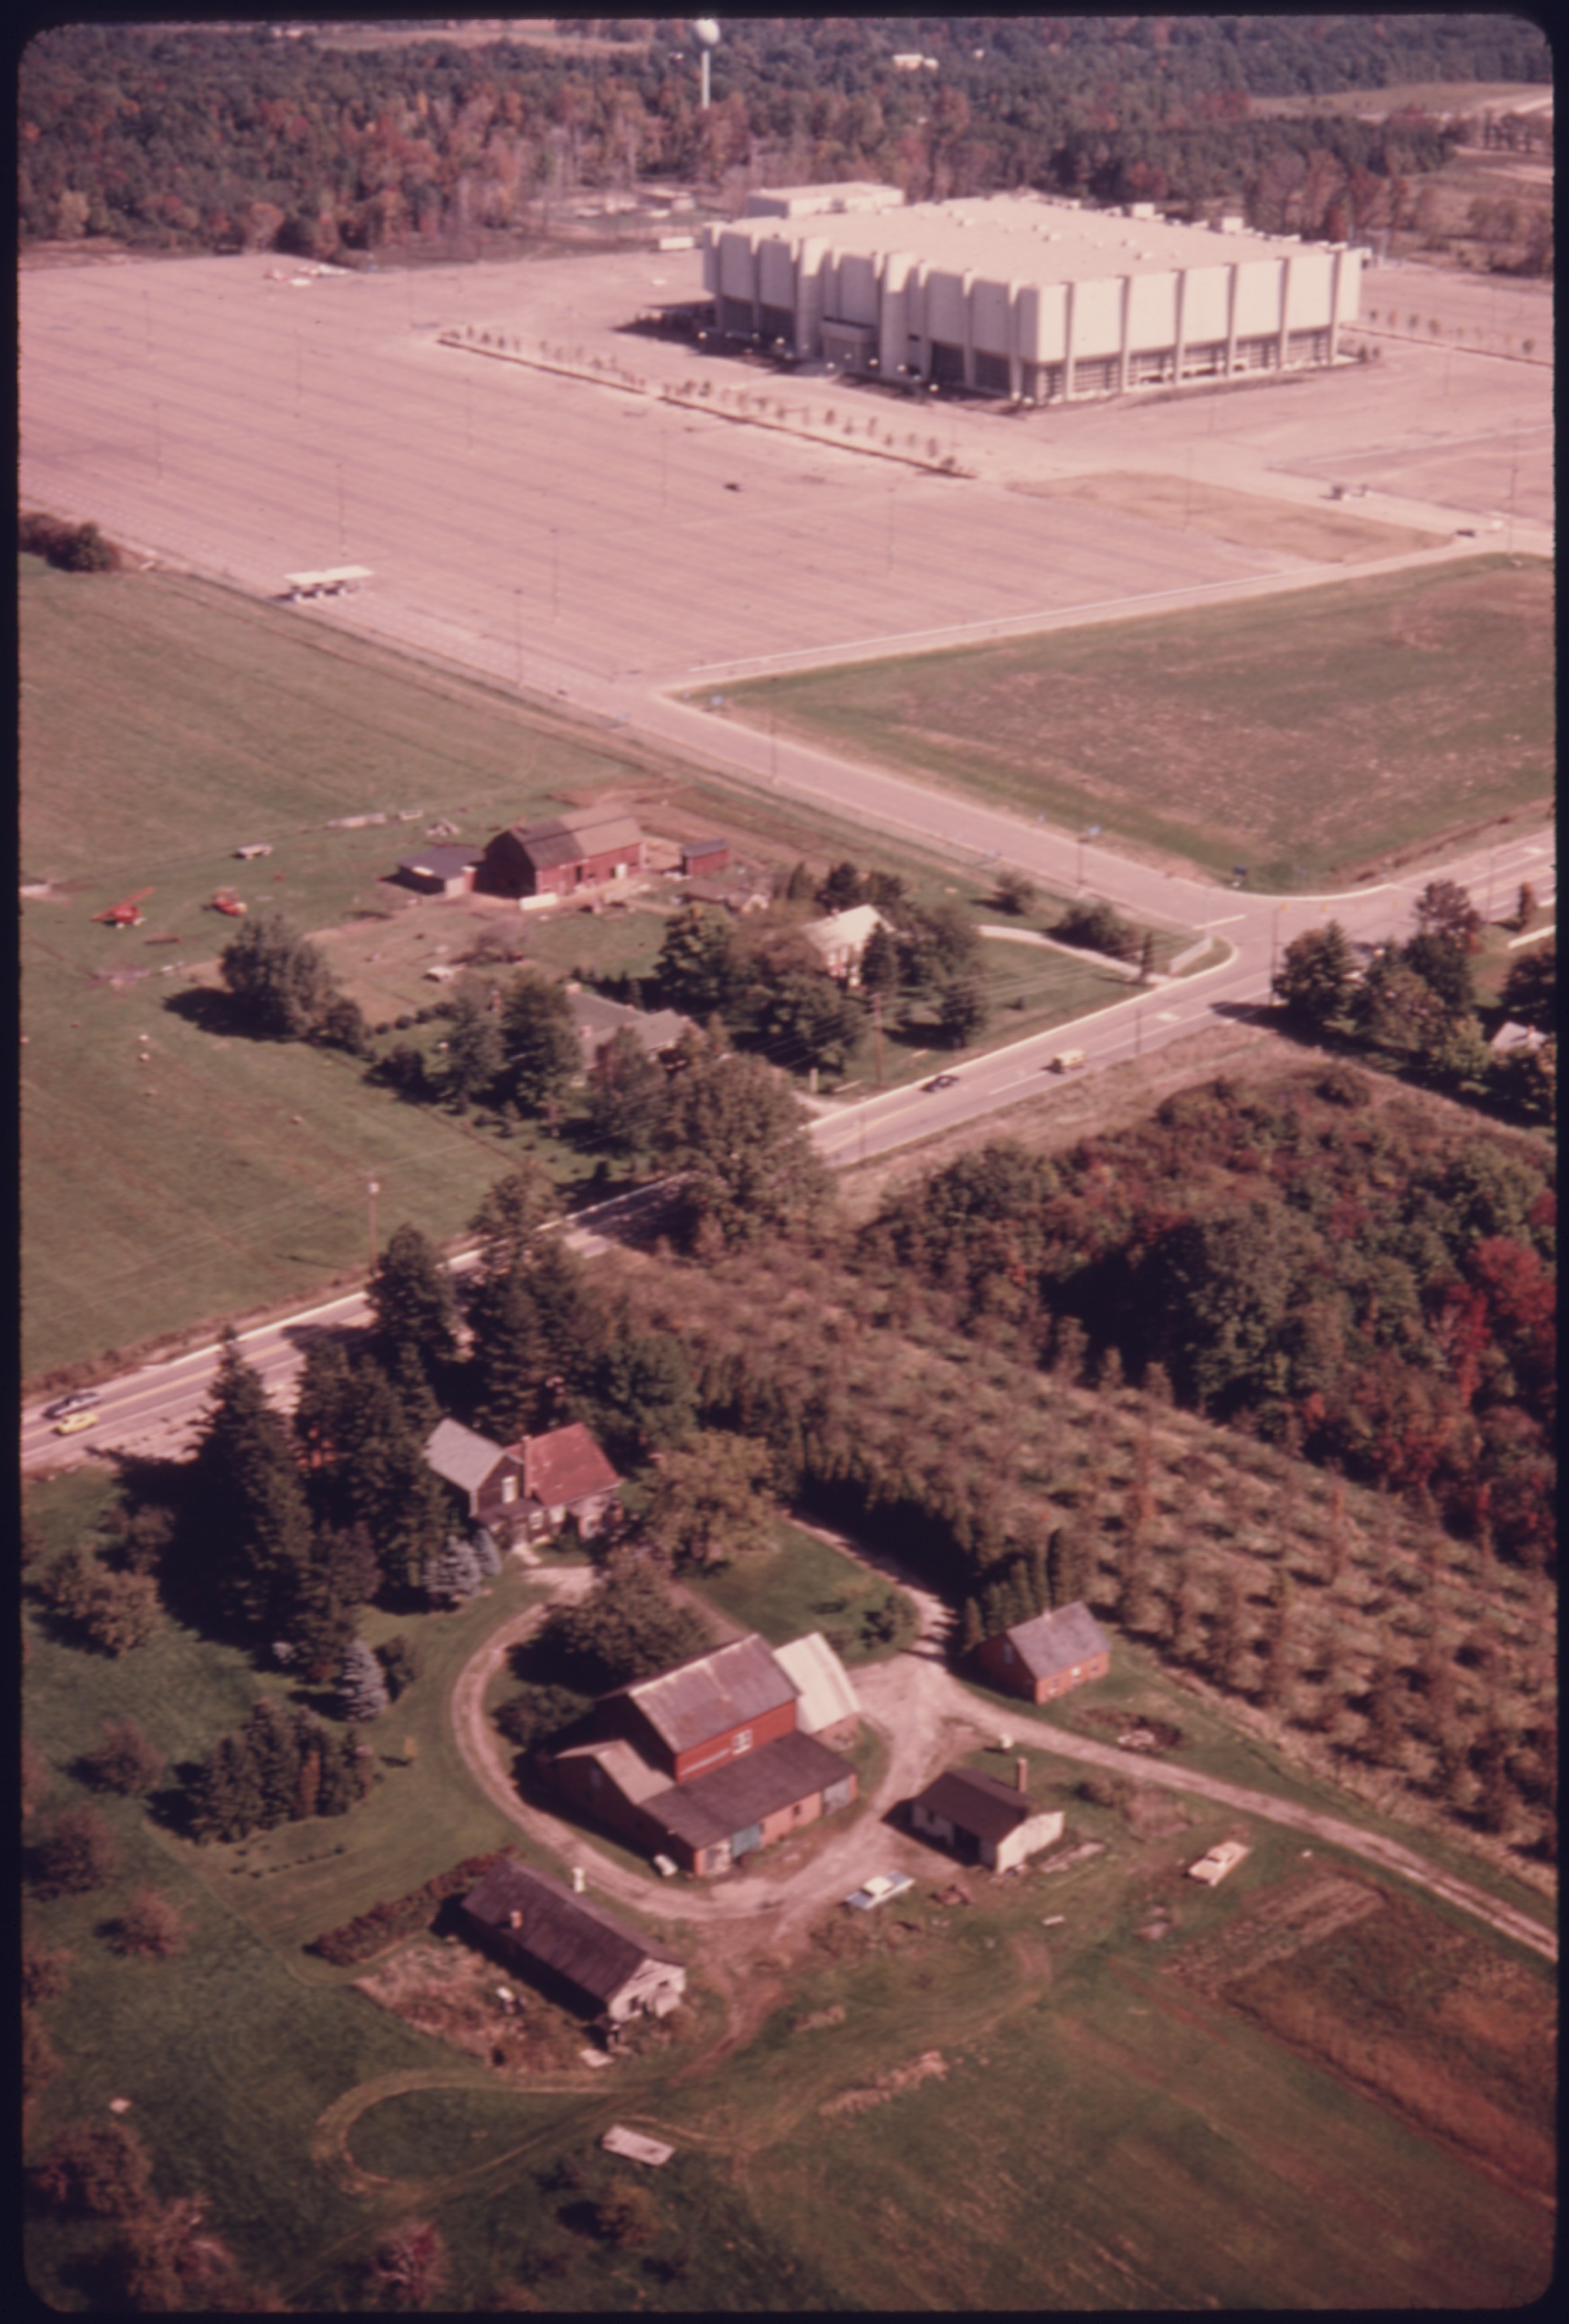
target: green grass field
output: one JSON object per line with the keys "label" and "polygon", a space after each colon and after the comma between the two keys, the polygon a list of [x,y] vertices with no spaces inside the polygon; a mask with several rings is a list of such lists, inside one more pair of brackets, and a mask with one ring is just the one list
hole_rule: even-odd
{"label": "green grass field", "polygon": [[867,1643],[858,1633],[864,1615],[891,1600],[900,1616],[903,1634],[914,1630],[914,1610],[902,1594],[813,1533],[783,1520],[776,1528],[777,1547],[770,1551],[738,1556],[727,1566],[692,1580],[695,1593],[742,1628],[757,1631],[772,1646],[780,1646],[812,1631],[844,1633],[840,1657],[848,1666],[883,1657],[892,1647]]}
{"label": "green grass field", "polygon": [[1548,802],[1554,790],[1554,588],[1547,565],[1482,556],[1441,567],[1338,584],[1296,595],[741,686],[727,697],[735,715],[771,716],[797,734],[1075,830],[1093,818],[1113,838],[1223,876],[1244,862],[1255,889],[1285,890],[1344,882],[1398,851]]}
{"label": "green grass field", "polygon": [[[466,1783],[447,1729],[450,1680],[492,1625],[527,1600],[528,1577],[512,1572],[458,1615],[404,1618],[425,1661],[414,1690],[365,1732],[382,1764],[376,1793],[355,1813],[208,1850],[175,1840],[130,1801],[102,1803],[125,1854],[120,1877],[95,1896],[28,1904],[28,1926],[72,1954],[69,1993],[45,2016],[62,2068],[42,2099],[30,2153],[119,2097],[155,2158],[158,2192],[204,2192],[213,2225],[250,2269],[308,2309],[355,2310],[366,2251],[399,2218],[433,2217],[452,2255],[448,2306],[483,2310],[509,2278],[558,2312],[941,2308],[1509,2306],[1534,2297],[1550,2267],[1551,2214],[1435,2145],[1244,2015],[1169,1975],[1170,1965],[1304,1873],[1297,1835],[1252,1826],[1252,1856],[1223,1891],[1201,1891],[1180,1870],[1236,1820],[1195,1801],[1185,1830],[1140,1839],[1120,1810],[1082,1801],[1073,1769],[1031,1753],[1031,1791],[1063,1799],[1072,1839],[1100,1839],[1104,1852],[1064,1872],[997,1883],[968,1874],[973,1906],[951,1911],[933,1901],[953,1875],[937,1853],[912,1894],[877,1916],[826,1911],[808,1956],[778,1982],[756,2030],[723,2050],[724,2013],[693,1946],[693,2006],[669,2043],[638,2052],[602,2076],[554,2071],[546,2089],[493,2080],[476,2060],[406,2025],[300,1948],[324,1927],[511,1833]],[[105,1716],[135,1715],[172,1757],[200,1752],[277,1681],[177,1628],[117,1663],[60,1644],[29,1613],[24,1723],[55,1772],[42,1817],[84,1796],[69,1771]],[[102,1944],[101,1924],[144,1881],[181,1907],[189,1942],[175,1960],[122,1961]],[[29,2279],[51,2306],[86,2306],[82,2266],[101,2230],[37,2223],[30,2232]],[[51,1550],[92,1534],[110,1489],[84,1473],[34,1489],[28,1510]],[[592,2234],[591,2203],[620,2178],[649,2190],[651,2241],[617,2249]],[[1552,1972],[1498,1947],[1493,1984],[1514,2009],[1549,2021]],[[678,2149],[667,2172],[641,2175],[597,2148],[613,2120],[652,2130]],[[1400,1979],[1378,1997],[1380,2032],[1426,2038]],[[1120,1660],[1113,1697],[1159,1708],[1132,1655]],[[805,1603],[825,1586],[795,1536]],[[748,1618],[794,1619],[765,1589]],[[1139,1935],[1157,1908],[1171,1923],[1159,1945]],[[1337,1987],[1319,1971],[1316,2006],[1334,2015]],[[1193,1751],[1208,1764],[1221,1739],[1195,1729]]]}
{"label": "green grass field", "polygon": [[[508,820],[615,787],[654,834],[725,830],[762,862],[873,862],[926,890],[940,876],[931,862],[772,798],[755,800],[463,679],[301,622],[286,610],[173,575],[68,576],[23,557],[18,563],[23,688],[21,855],[24,882],[50,884],[23,902],[23,1376],[31,1382],[167,1336],[293,1301],[358,1275],[368,1244],[366,1180],[376,1178],[383,1226],[410,1221],[439,1242],[459,1238],[493,1177],[527,1153],[545,1165],[568,1205],[586,1197],[594,1159],[529,1126],[511,1140],[372,1086],[344,1055],[224,1035],[204,1019],[201,996],[235,924],[209,908],[216,889],[232,885],[255,908],[272,901],[315,936],[374,1025],[435,1001],[424,969],[496,922],[452,901],[415,908],[380,884],[436,816],[482,839]],[[989,945],[997,1006],[992,1041],[1057,1023],[1115,990],[1103,972],[1042,952]],[[646,973],[657,954],[665,920],[644,909],[528,922],[525,953],[555,973]],[[147,888],[143,927],[115,931],[93,921],[96,911]],[[924,1071],[919,1032],[884,1044],[891,1081]],[[983,915],[990,877],[967,865],[943,884]],[[335,819],[383,814],[381,826],[329,830]],[[270,842],[272,856],[242,865],[235,849]],[[433,1049],[438,1024],[414,1037]]]}

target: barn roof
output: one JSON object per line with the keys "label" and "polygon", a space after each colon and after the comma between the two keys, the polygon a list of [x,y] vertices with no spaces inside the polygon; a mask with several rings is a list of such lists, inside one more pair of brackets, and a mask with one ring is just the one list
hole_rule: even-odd
{"label": "barn roof", "polygon": [[984,1840],[996,1841],[1008,1836],[1037,1812],[1037,1804],[1026,1794],[983,1773],[958,1769],[945,1771],[918,1794],[917,1803],[963,1831]]}
{"label": "barn roof", "polygon": [[667,1748],[676,1754],[694,1748],[734,1727],[758,1718],[792,1700],[799,1692],[760,1636],[750,1635],[688,1660],[665,1672],[620,1690],[637,1705]]}
{"label": "barn roof", "polygon": [[504,1449],[451,1418],[444,1418],[426,1441],[425,1460],[438,1476],[466,1492],[475,1491],[505,1456]]}
{"label": "barn roof", "polygon": [[614,1489],[622,1480],[584,1424],[577,1423],[525,1440],[512,1449],[522,1458],[525,1492],[547,1508],[568,1506],[597,1493]]}
{"label": "barn roof", "polygon": [[645,1812],[693,1849],[700,1849],[731,1837],[798,1802],[817,1794],[849,1774],[849,1763],[809,1736],[797,1731],[726,1763],[724,1766],[640,1803]]}
{"label": "barn roof", "polygon": [[801,1692],[797,1712],[798,1727],[811,1734],[843,1720],[859,1717],[861,1706],[841,1661],[821,1633],[810,1633],[775,1649],[775,1658]]}
{"label": "barn roof", "polygon": [[670,1787],[667,1770],[652,1766],[632,1744],[621,1738],[595,1739],[571,1744],[551,1754],[552,1766],[565,1762],[591,1760],[596,1763],[625,1800],[641,1806]]}
{"label": "barn roof", "polygon": [[[647,1936],[630,1928],[548,1875],[510,1861],[496,1865],[465,1898],[462,1909],[467,1920],[497,1937],[523,1959],[564,1978],[601,2006],[609,2003],[646,1960],[682,1967],[680,1956]],[[512,1913],[519,1913],[521,1925],[511,1926]]]}
{"label": "barn roof", "polygon": [[1109,1643],[1083,1602],[1075,1603],[1010,1628],[1005,1634],[1027,1671],[1035,1678],[1047,1678],[1109,1651]]}

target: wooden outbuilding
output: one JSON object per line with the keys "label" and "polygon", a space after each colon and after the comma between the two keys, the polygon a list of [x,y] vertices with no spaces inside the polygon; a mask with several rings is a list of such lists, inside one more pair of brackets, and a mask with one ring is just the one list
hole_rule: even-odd
{"label": "wooden outbuilding", "polygon": [[1110,1643],[1082,1602],[1077,1602],[1011,1627],[984,1641],[975,1652],[975,1661],[994,1684],[1038,1705],[1103,1675],[1109,1671]]}
{"label": "wooden outbuilding", "polygon": [[1016,1784],[1012,1788],[984,1774],[964,1769],[949,1770],[937,1777],[910,1804],[911,1827],[919,1836],[937,1842],[964,1859],[1000,1872],[1009,1870],[1061,1839],[1065,1814],[1031,1800],[1025,1787],[1025,1762],[1020,1759]]}
{"label": "wooden outbuilding", "polygon": [[644,868],[644,841],[636,822],[619,809],[600,807],[571,810],[560,816],[516,825],[493,837],[485,849],[475,885],[485,892],[520,899],[568,895],[592,886],[623,881]]}
{"label": "wooden outbuilding", "polygon": [[678,1954],[622,1922],[545,1873],[507,1860],[494,1867],[463,1900],[459,1913],[467,1930],[506,1969],[580,2010],[618,2024],[639,2014],[662,2017],[679,2004],[688,1975]]}

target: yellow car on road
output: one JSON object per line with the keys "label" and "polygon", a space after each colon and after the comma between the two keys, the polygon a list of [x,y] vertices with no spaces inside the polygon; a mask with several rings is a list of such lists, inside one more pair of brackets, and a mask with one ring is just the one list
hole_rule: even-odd
{"label": "yellow car on road", "polygon": [[62,1436],[73,1434],[91,1428],[96,1425],[98,1416],[96,1413],[78,1411],[64,1417],[55,1425],[54,1433]]}

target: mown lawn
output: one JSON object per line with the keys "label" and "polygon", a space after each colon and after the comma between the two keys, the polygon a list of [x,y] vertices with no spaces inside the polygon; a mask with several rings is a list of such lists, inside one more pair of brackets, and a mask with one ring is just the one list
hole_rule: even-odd
{"label": "mown lawn", "polygon": [[[827,1909],[770,2018],[739,2050],[704,2062],[722,2029],[694,1946],[694,2010],[674,2046],[620,2061],[607,2075],[556,2092],[490,2085],[475,2061],[406,2027],[300,1949],[319,1930],[512,1833],[468,1783],[448,1730],[450,1680],[492,1625],[528,1600],[529,1577],[514,1570],[458,1615],[370,1618],[368,1635],[407,1630],[424,1658],[415,1688],[365,1733],[381,1762],[376,1793],[353,1814],[199,1851],[125,1801],[101,1802],[125,1855],[120,1876],[97,1895],[28,1904],[28,1925],[72,1954],[69,1991],[45,2016],[62,2068],[44,2096],[29,2154],[122,2096],[154,2156],[160,2193],[203,2191],[216,2231],[299,2304],[340,2311],[363,2305],[363,2259],[379,2234],[407,2215],[434,2218],[452,2255],[448,2305],[482,2310],[512,2279],[562,2312],[885,2308],[1510,2306],[1535,2296],[1549,2265],[1547,2215],[1438,2151],[1259,2029],[1165,1975],[1165,1964],[1303,1868],[1297,1836],[1252,1826],[1253,1855],[1219,1892],[1186,1883],[1181,1868],[1235,1819],[1195,1802],[1184,1830],[1140,1840],[1121,1811],[1084,1801],[1058,1762],[1030,1753],[1032,1792],[1062,1795],[1071,1839],[1099,1838],[1104,1853],[1063,1872],[996,1883],[968,1874],[974,1904],[947,1911],[933,1900],[953,1870],[936,1851],[913,1893],[879,1916]],[[85,1797],[69,1771],[106,1714],[136,1716],[171,1758],[194,1757],[280,1681],[180,1628],[115,1663],[58,1642],[29,1611],[25,1728],[55,1769],[43,1815]],[[180,1906],[189,1944],[176,1960],[122,1962],[106,1948],[101,1924],[144,1881]],[[37,2223],[30,2232],[30,2280],[51,2305],[85,2305],[84,2259],[99,2231]],[[51,1552],[92,1533],[109,1488],[74,1474],[31,1493],[28,1508]],[[594,2233],[593,2203],[619,2178],[648,2190],[651,2241],[616,2248]],[[676,2162],[647,2175],[602,2154],[597,2140],[619,2118],[669,2139]],[[364,2089],[367,2107],[313,2159],[324,2114]],[[343,2154],[389,2182],[368,2197],[342,2191]],[[1111,1695],[1162,1709],[1131,1658]],[[755,1618],[795,1624],[755,1570]],[[1163,1947],[1138,1935],[1157,1904],[1174,1922]],[[1220,1735],[1193,1742],[1219,1765]]]}
{"label": "mown lawn", "polygon": [[1109,834],[1223,875],[1243,862],[1256,888],[1288,890],[1348,879],[1389,853],[1550,799],[1555,761],[1553,574],[1543,563],[1483,557],[1411,573],[1352,581],[1312,592],[735,687],[728,698],[734,715],[774,716],[789,731],[1077,830],[1092,819]]}
{"label": "mown lawn", "polygon": [[903,1594],[811,1532],[783,1520],[775,1527],[776,1547],[734,1557],[728,1565],[689,1579],[694,1593],[744,1630],[757,1630],[772,1646],[780,1646],[815,1630],[839,1638],[840,1658],[849,1666],[887,1655],[892,1645],[862,1636],[863,1621],[880,1608],[890,1607],[905,1634],[914,1630],[914,1610]]}

